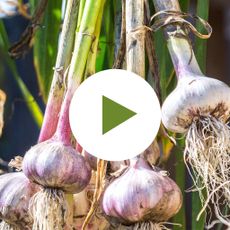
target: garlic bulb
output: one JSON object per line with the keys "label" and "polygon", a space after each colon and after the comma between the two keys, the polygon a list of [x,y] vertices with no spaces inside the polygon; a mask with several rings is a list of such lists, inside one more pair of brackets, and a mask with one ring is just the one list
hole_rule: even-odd
{"label": "garlic bulb", "polygon": [[144,225],[145,222],[153,222],[157,223],[168,220],[178,212],[182,203],[182,195],[180,190],[174,181],[169,178],[164,172],[151,167],[144,159],[140,158],[132,163],[126,171],[122,175],[111,182],[104,192],[102,200],[102,208],[105,213],[112,223],[121,223],[125,225],[132,225],[140,222]]}
{"label": "garlic bulb", "polygon": [[31,229],[32,223],[33,220],[29,214],[28,205],[29,207],[29,202],[31,198],[36,192],[40,190],[40,186],[36,184],[30,182],[25,175],[21,172],[11,173],[5,174],[0,176],[0,219],[2,219],[2,222],[0,226],[0,229],[7,229],[12,230],[16,229],[23,230]]}
{"label": "garlic bulb", "polygon": [[26,154],[23,161],[23,171],[29,179],[43,186],[43,190],[35,194],[30,203],[30,209],[34,219],[33,230],[51,230],[55,229],[60,230],[64,228],[64,226],[68,228],[68,221],[71,210],[70,210],[68,202],[65,196],[65,193],[77,193],[81,191],[86,187],[90,180],[91,174],[91,168],[84,159],[74,148],[59,141],[49,140],[48,141],[42,142],[32,147]]}
{"label": "garlic bulb", "polygon": [[84,149],[82,152],[82,156],[83,155],[85,159],[93,170],[96,171],[97,169],[97,158],[86,151]]}
{"label": "garlic bulb", "polygon": [[23,161],[23,171],[30,180],[35,182],[45,187],[55,188],[59,188],[68,193],[76,193],[82,191],[90,181],[91,174],[91,170],[89,166],[82,156],[78,153],[77,153],[75,149],[70,146],[66,146],[60,142],[49,140],[38,144],[32,147],[26,154]]}
{"label": "garlic bulb", "polygon": [[171,131],[179,133],[185,133],[188,129],[194,120],[194,119],[198,119],[203,116],[211,116],[215,117],[224,122],[229,118],[230,112],[230,90],[228,86],[224,83],[218,80],[199,75],[190,72],[186,72],[179,78],[177,86],[169,96],[167,97],[162,106],[162,121],[165,127]]}

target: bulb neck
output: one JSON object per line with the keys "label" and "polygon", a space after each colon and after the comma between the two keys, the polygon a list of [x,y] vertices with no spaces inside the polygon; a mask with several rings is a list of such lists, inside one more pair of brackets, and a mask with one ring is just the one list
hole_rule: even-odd
{"label": "bulb neck", "polygon": [[168,50],[169,50],[176,74],[178,78],[179,79],[188,74],[186,73],[192,73],[196,75],[202,75],[202,73],[196,59],[191,45],[189,41],[182,32],[177,32],[176,30],[175,35],[176,36],[170,35],[168,37],[167,42]]}
{"label": "bulb neck", "polygon": [[58,122],[56,131],[54,137],[54,139],[61,142],[65,145],[71,145],[72,134],[70,126],[69,117],[69,109],[72,97],[73,97],[74,91],[73,89],[69,89],[71,90],[67,90],[65,97],[63,101],[62,105]]}
{"label": "bulb neck", "polygon": [[[198,64],[195,57],[189,38],[183,29],[178,25],[170,24],[164,27],[164,34],[166,41],[167,39],[167,44],[172,60],[178,79],[182,77],[188,75],[185,73],[192,73],[195,75],[201,75],[202,73]],[[180,6],[178,0],[153,0],[154,5],[156,12],[165,11],[174,11],[181,12]],[[160,16],[162,15],[158,16],[162,19],[164,19],[164,15]]]}
{"label": "bulb neck", "polygon": [[39,136],[38,143],[45,141],[51,138],[54,134],[56,130],[58,121],[59,113],[60,111],[63,98],[63,91],[62,89],[60,90],[56,90],[56,94],[55,95],[51,93],[48,99],[43,121],[41,129]]}

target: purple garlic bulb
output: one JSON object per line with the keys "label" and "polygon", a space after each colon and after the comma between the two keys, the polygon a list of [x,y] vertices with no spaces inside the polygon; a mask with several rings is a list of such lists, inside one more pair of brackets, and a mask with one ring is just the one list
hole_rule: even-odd
{"label": "purple garlic bulb", "polygon": [[86,187],[90,180],[91,176],[91,168],[85,160],[74,148],[70,146],[66,146],[62,143],[57,141],[47,140],[49,141],[42,142],[32,147],[26,154],[23,161],[23,171],[30,180],[35,182],[45,187],[60,189],[67,193],[77,193],[81,191]]}
{"label": "purple garlic bulb", "polygon": [[29,202],[31,198],[34,194],[40,190],[40,186],[36,184],[30,182],[26,176],[21,172],[16,172],[12,173],[5,174],[0,176],[0,218],[2,221],[0,228],[4,226],[3,230],[4,229],[20,229],[24,230],[31,229],[32,223],[32,219],[28,212]]}
{"label": "purple garlic bulb", "polygon": [[113,181],[112,181],[105,190],[102,200],[102,209],[110,221],[116,223],[121,223],[125,225],[130,225],[141,222],[149,221],[158,223],[167,220],[178,212],[182,203],[182,195],[180,190],[176,183],[167,176],[164,171],[160,171],[149,165],[144,159],[140,158],[135,161],[135,163],[131,162],[131,164],[125,172]]}

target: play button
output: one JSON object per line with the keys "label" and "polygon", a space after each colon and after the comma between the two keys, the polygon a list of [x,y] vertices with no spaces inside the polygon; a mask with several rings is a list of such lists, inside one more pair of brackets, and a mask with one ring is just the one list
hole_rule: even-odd
{"label": "play button", "polygon": [[72,131],[77,141],[86,151],[95,156],[104,160],[117,161],[133,158],[145,150],[152,142],[156,136],[160,125],[161,115],[160,107],[158,99],[154,91],[150,85],[138,75],[124,70],[106,70],[95,74],[83,82],[76,91],[70,105],[70,123]]}
{"label": "play button", "polygon": [[102,96],[103,102],[102,101],[103,113],[102,119],[103,127],[103,134],[107,133],[107,132],[116,127],[127,120],[135,115],[136,115],[136,113],[119,104],[108,98],[104,96]]}

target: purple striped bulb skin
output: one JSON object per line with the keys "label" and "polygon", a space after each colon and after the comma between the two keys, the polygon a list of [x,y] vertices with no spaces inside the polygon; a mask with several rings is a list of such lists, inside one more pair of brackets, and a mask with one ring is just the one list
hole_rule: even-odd
{"label": "purple striped bulb skin", "polygon": [[28,178],[21,172],[15,172],[13,173],[8,173],[0,176],[0,218],[11,225],[16,226],[21,229],[31,229],[32,219],[28,212],[29,202],[31,198],[34,194],[40,190],[40,186],[36,184],[30,182]]}
{"label": "purple striped bulb skin", "polygon": [[83,155],[85,159],[93,170],[96,171],[97,169],[97,158],[86,151],[83,151]]}
{"label": "purple striped bulb skin", "polygon": [[63,143],[55,141],[49,140],[38,144],[32,147],[26,154],[23,161],[23,171],[30,180],[35,182],[45,187],[60,189],[67,193],[77,193],[81,191],[86,187],[90,180],[91,176],[91,168],[82,156],[71,146],[65,146]]}
{"label": "purple striped bulb skin", "polygon": [[105,190],[102,200],[102,208],[104,212],[110,220],[110,221],[129,225],[138,222],[150,221],[157,222],[165,221],[167,220],[178,212],[182,203],[182,195],[180,190],[176,183],[167,176],[163,174],[163,172],[152,168],[145,160],[140,158],[136,163],[132,165],[119,177],[114,180]]}

